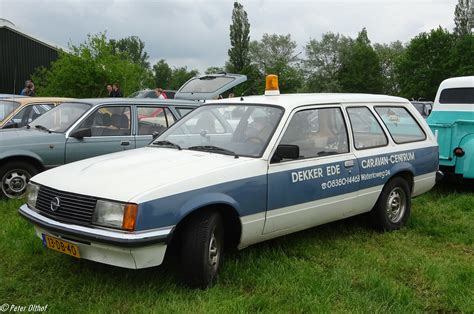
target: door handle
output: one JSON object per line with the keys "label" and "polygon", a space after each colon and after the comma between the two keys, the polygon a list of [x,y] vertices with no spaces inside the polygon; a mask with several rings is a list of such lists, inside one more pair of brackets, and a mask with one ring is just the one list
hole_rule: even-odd
{"label": "door handle", "polygon": [[354,160],[348,160],[344,162],[344,166],[347,168],[353,167],[354,165]]}
{"label": "door handle", "polygon": [[130,141],[121,141],[120,145],[123,146],[129,146],[130,145]]}

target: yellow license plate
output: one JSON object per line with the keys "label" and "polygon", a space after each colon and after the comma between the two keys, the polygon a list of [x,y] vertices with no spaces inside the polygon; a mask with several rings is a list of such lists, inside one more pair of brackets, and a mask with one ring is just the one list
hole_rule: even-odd
{"label": "yellow license plate", "polygon": [[45,246],[56,251],[72,256],[78,258],[80,258],[80,254],[78,246],[60,239],[43,234],[43,242]]}

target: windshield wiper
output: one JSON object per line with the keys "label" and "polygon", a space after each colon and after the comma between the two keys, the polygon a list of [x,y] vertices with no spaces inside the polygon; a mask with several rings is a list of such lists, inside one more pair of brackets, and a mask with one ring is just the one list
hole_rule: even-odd
{"label": "windshield wiper", "polygon": [[49,129],[41,125],[35,125],[35,128],[41,130],[48,131],[46,132],[51,133],[53,132]]}
{"label": "windshield wiper", "polygon": [[152,145],[159,146],[166,146],[178,149],[178,150],[182,150],[182,148],[177,144],[164,140],[166,141],[157,141],[152,143]]}
{"label": "windshield wiper", "polygon": [[202,146],[192,146],[187,148],[190,150],[194,150],[201,151],[212,152],[221,153],[227,155],[231,155],[236,158],[240,157],[234,152],[220,147],[209,145],[204,145]]}

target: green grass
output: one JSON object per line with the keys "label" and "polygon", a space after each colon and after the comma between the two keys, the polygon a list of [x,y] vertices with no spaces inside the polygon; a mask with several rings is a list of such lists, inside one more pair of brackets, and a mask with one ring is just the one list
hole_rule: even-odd
{"label": "green grass", "polygon": [[35,237],[32,226],[16,214],[21,201],[0,201],[0,302],[21,305],[37,304],[48,305],[48,312],[191,312],[195,313],[220,312],[416,312],[474,312],[474,191],[445,185],[413,200],[412,216],[407,227],[397,232],[383,234],[370,230],[362,216],[322,226],[270,241],[227,255],[218,284],[207,291],[189,289],[179,283],[177,267],[168,264],[157,268],[133,271],[73,258],[43,248],[41,240]]}

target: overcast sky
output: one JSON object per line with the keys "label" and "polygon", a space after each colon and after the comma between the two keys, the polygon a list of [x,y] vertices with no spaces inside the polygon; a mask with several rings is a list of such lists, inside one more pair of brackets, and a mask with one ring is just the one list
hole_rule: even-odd
{"label": "overcast sky", "polygon": [[[186,66],[191,69],[195,68],[202,72],[210,66],[223,66],[228,57],[227,52],[229,45],[229,28],[233,4],[233,0],[199,0],[163,1],[141,0],[61,0],[0,0],[0,17],[11,21],[21,30],[35,37],[65,48],[71,42],[76,45],[84,41],[87,35],[106,31],[108,37],[117,39],[135,35],[143,40],[152,64],[162,58],[173,66]],[[367,28],[369,37],[372,42],[387,43],[397,40],[406,42],[419,33],[441,26],[451,30],[454,26],[453,19],[455,6],[458,0],[350,0],[322,1],[240,0],[248,14],[251,40],[259,40],[263,33],[290,34],[298,45],[298,52],[302,51],[309,38],[320,39],[322,34],[329,31],[355,37],[363,27]]]}

